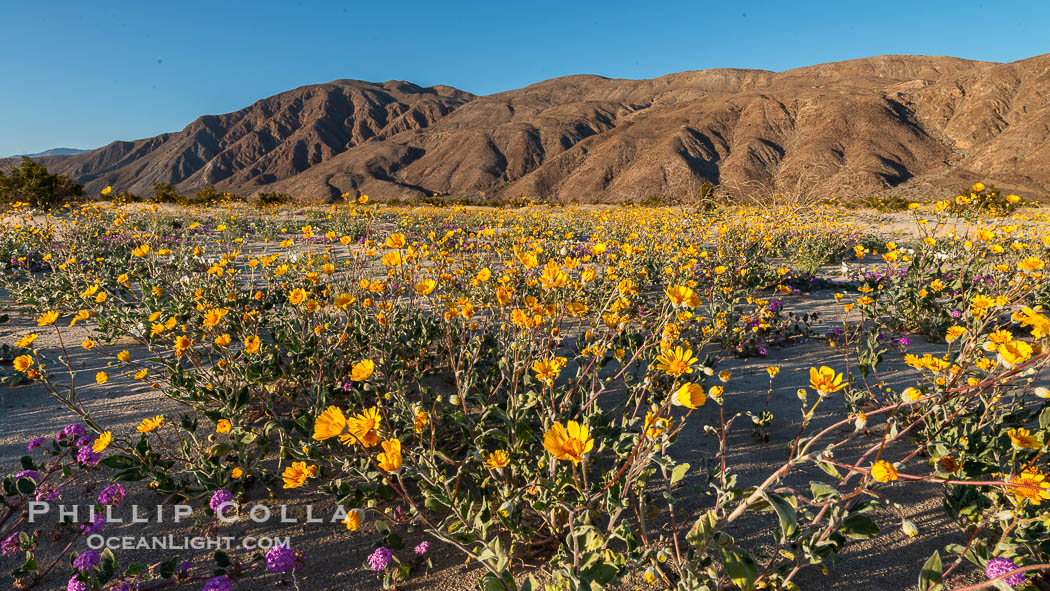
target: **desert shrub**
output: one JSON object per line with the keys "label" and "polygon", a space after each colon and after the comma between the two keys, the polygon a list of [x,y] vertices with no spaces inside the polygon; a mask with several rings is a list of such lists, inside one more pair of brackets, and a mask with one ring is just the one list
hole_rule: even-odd
{"label": "desert shrub", "polygon": [[144,198],[140,195],[131,192],[126,190],[122,190],[114,194],[111,193],[109,197],[116,203],[140,203],[144,201]]}
{"label": "desert shrub", "polygon": [[176,202],[182,205],[192,205],[207,206],[230,201],[236,200],[236,196],[228,192],[218,192],[212,185],[198,191],[193,196],[181,196],[176,198]]}
{"label": "desert shrub", "polygon": [[948,206],[954,213],[962,215],[1006,215],[1025,205],[1018,195],[1002,195],[1000,190],[993,185],[986,186],[979,182],[970,187],[960,190],[954,198],[948,202]]}
{"label": "desert shrub", "polygon": [[277,192],[260,192],[257,197],[256,202],[257,206],[262,208],[269,207],[273,207],[286,204],[292,202],[292,197],[288,194]]}
{"label": "desert shrub", "polygon": [[0,170],[0,200],[8,202],[24,202],[36,207],[44,207],[56,205],[68,200],[83,196],[83,187],[67,176],[50,174],[44,166],[26,157],[22,157],[20,165],[5,174]]}
{"label": "desert shrub", "polygon": [[152,187],[153,193],[149,200],[154,203],[164,203],[173,204],[179,202],[179,197],[173,185],[166,183],[154,183]]}
{"label": "desert shrub", "polygon": [[881,212],[891,212],[907,210],[911,202],[908,200],[898,195],[881,196],[879,195],[869,195],[857,200],[857,204],[863,207],[874,209]]}

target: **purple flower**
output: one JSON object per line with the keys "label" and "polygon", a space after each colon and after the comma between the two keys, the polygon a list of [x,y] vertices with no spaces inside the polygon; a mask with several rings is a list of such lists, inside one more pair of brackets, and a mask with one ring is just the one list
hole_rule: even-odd
{"label": "purple flower", "polygon": [[906,337],[903,337],[897,340],[898,344],[902,346],[907,346],[911,344],[911,343],[910,339]]}
{"label": "purple flower", "polygon": [[54,486],[44,485],[37,488],[36,501],[55,501],[60,495],[62,490],[62,486]]}
{"label": "purple flower", "polygon": [[81,532],[86,535],[94,534],[101,530],[106,524],[105,518],[100,514],[95,514],[89,522],[81,525]]}
{"label": "purple flower", "polygon": [[228,576],[224,575],[218,575],[220,576],[213,577],[206,581],[202,588],[202,591],[234,591],[233,581]]}
{"label": "purple flower", "polygon": [[83,571],[92,569],[100,563],[100,551],[92,549],[93,550],[88,550],[76,557],[73,562],[73,567]]}
{"label": "purple flower", "polygon": [[41,447],[48,439],[44,437],[38,437],[31,440],[27,445],[27,451],[32,452],[37,449]]}
{"label": "purple flower", "polygon": [[267,553],[265,557],[267,568],[270,572],[281,573],[291,572],[296,566],[295,552],[290,546],[282,544],[272,547]]}
{"label": "purple flower", "polygon": [[415,555],[422,555],[426,554],[429,549],[430,545],[428,541],[423,541],[414,548]]}
{"label": "purple flower", "polygon": [[90,591],[87,585],[79,580],[75,575],[74,577],[69,580],[66,587],[67,591]]}
{"label": "purple flower", "polygon": [[93,437],[85,436],[80,438],[75,442],[75,446],[80,447],[87,445],[93,442]]}
{"label": "purple flower", "polygon": [[23,470],[15,476],[16,480],[23,478],[30,478],[36,482],[39,482],[42,478],[40,473],[34,470]]}
{"label": "purple flower", "polygon": [[[989,560],[986,566],[986,576],[990,579],[994,579],[1004,574],[1017,569],[1017,565],[1010,559],[1000,557]],[[1017,573],[1003,579],[1007,584],[1014,587],[1024,585],[1026,581],[1026,577],[1024,573]]]}
{"label": "purple flower", "polygon": [[11,556],[19,552],[21,548],[19,537],[19,532],[14,532],[0,543],[0,555],[7,556]]}
{"label": "purple flower", "polygon": [[393,553],[389,548],[383,547],[378,547],[367,559],[369,566],[373,571],[383,571],[389,565],[393,558]]}
{"label": "purple flower", "polygon": [[209,507],[217,513],[220,513],[220,509],[222,509],[221,515],[226,513],[224,512],[232,508],[228,505],[232,502],[233,497],[232,492],[226,489],[219,489],[214,492],[209,502]]}
{"label": "purple flower", "polygon": [[94,452],[90,446],[86,446],[79,448],[76,459],[80,464],[91,467],[96,466],[101,459],[101,454]]}
{"label": "purple flower", "polygon": [[109,505],[118,506],[124,499],[126,495],[126,490],[120,483],[114,483],[102,489],[97,498],[98,503],[102,505]]}
{"label": "purple flower", "polygon": [[70,424],[59,432],[56,436],[56,441],[61,442],[74,441],[85,435],[86,431],[84,426],[80,424]]}
{"label": "purple flower", "polygon": [[960,318],[962,315],[961,311],[956,311],[953,311],[950,313],[953,318]]}

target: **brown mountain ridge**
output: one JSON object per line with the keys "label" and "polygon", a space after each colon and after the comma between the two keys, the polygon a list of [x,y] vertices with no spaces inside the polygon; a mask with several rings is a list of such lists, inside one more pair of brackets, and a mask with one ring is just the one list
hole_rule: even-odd
{"label": "brown mountain ridge", "polygon": [[434,194],[504,199],[523,197],[564,202],[613,202],[687,198],[707,181],[737,192],[794,187],[801,175],[812,190],[837,195],[948,190],[978,179],[993,182],[1028,198],[1041,198],[1050,191],[1050,54],[1004,64],[928,56],[884,56],[824,64],[781,72],[723,69],[684,72],[647,80],[610,79],[591,75],[568,76],[485,97],[444,86],[422,87],[405,82],[374,83],[343,79],[284,92],[230,114],[200,117],[181,131],[135,141],[119,141],[83,154],[39,158],[50,170],[76,177],[92,193],[107,185],[141,194],[150,194],[153,183],[169,183],[185,194],[210,186],[243,194],[264,191],[286,192],[301,200],[326,200],[346,192],[384,199],[411,199]]}

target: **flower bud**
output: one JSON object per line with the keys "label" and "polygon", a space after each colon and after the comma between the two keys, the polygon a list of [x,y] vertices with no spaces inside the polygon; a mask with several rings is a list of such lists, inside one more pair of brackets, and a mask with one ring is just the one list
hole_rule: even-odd
{"label": "flower bud", "polygon": [[902,392],[901,397],[903,403],[910,404],[915,403],[923,397],[922,391],[914,387],[908,387]]}
{"label": "flower bud", "polygon": [[859,431],[867,427],[868,422],[868,418],[865,413],[861,412],[856,416],[854,423],[855,429]]}

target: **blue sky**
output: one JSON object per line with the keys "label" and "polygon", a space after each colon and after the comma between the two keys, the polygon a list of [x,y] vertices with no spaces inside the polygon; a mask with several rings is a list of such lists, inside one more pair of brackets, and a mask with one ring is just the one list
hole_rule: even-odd
{"label": "blue sky", "polygon": [[646,78],[673,72],[718,67],[737,67],[782,70],[817,63],[892,53],[947,55],[993,61],[1010,61],[1049,52],[1050,2],[956,2],[926,1],[913,5],[846,1],[740,2],[668,1],[649,3],[620,1],[416,2],[234,1],[228,0],[161,2],[72,1],[28,2],[0,1],[0,76],[0,156],[59,147],[94,148],[118,139],[134,139],[180,129],[200,115],[230,112],[267,96],[298,86],[343,78],[383,81],[397,78],[423,85],[447,84],[482,95],[564,75],[588,72],[611,77]]}

